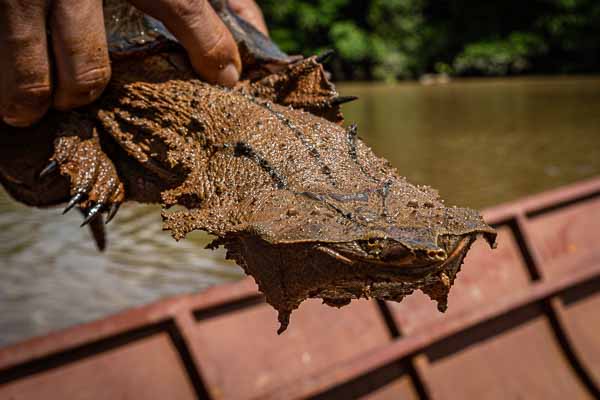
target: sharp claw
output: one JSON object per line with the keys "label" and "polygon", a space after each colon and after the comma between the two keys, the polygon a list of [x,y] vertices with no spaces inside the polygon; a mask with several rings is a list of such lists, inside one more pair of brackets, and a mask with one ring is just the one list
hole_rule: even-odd
{"label": "sharp claw", "polygon": [[105,224],[108,224],[114,217],[118,211],[121,203],[113,203],[109,211],[106,219]]}
{"label": "sharp claw", "polygon": [[103,203],[99,203],[90,208],[90,209],[87,215],[84,220],[80,226],[82,227],[86,225],[96,217],[101,211],[104,206],[104,204]]}
{"label": "sharp claw", "polygon": [[316,57],[316,61],[321,64],[322,64],[328,61],[331,57],[331,56],[335,54],[335,50],[331,49],[327,49]]}
{"label": "sharp claw", "polygon": [[91,232],[97,247],[98,251],[104,251],[106,247],[106,236],[104,228],[104,223],[102,214],[100,213],[92,220],[90,222],[88,226]]}
{"label": "sharp claw", "polygon": [[51,173],[58,167],[58,163],[54,160],[53,160],[40,172],[39,177],[39,178],[43,178]]}
{"label": "sharp claw", "polygon": [[332,99],[331,102],[332,105],[339,105],[353,101],[358,99],[358,97],[354,96],[339,96]]}
{"label": "sharp claw", "polygon": [[69,202],[65,208],[62,214],[66,214],[68,212],[85,197],[85,193],[79,192],[74,195]]}

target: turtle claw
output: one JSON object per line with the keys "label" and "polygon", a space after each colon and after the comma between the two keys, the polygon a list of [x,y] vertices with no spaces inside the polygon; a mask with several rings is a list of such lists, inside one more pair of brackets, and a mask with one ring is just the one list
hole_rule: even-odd
{"label": "turtle claw", "polygon": [[40,172],[39,177],[39,178],[43,178],[47,176],[56,170],[58,166],[58,162],[54,160],[53,160]]}
{"label": "turtle claw", "polygon": [[[104,227],[103,217],[101,213],[90,220],[88,225],[87,225],[93,238],[97,248],[100,251],[104,251],[106,246],[106,233]],[[86,218],[86,214],[84,210],[80,208],[79,210]]]}
{"label": "turtle claw", "polygon": [[[99,224],[103,226],[104,222],[101,214],[106,211],[109,213],[109,219],[114,217],[119,204],[124,201],[124,187],[111,160],[102,149],[96,129],[92,122],[73,114],[62,127],[62,131],[54,143],[54,153],[48,166],[43,170],[41,175],[44,176],[56,169],[70,181],[70,192],[72,196],[63,212],[64,215],[76,206],[84,213],[84,220],[81,226],[88,226],[99,235],[101,230]],[[103,247],[97,239],[98,248]]]}
{"label": "turtle claw", "polygon": [[86,225],[96,218],[102,210],[104,206],[104,204],[103,203],[99,203],[91,207],[86,216],[84,220],[80,226],[82,227]]}
{"label": "turtle claw", "polygon": [[81,192],[78,192],[72,197],[62,213],[64,215],[70,211],[73,207],[81,202],[85,197],[85,193]]}
{"label": "turtle claw", "polygon": [[107,224],[114,218],[118,211],[120,207],[120,203],[113,203],[111,206],[110,211],[109,209],[105,223],[106,224]]}
{"label": "turtle claw", "polygon": [[357,100],[359,98],[356,96],[339,96],[332,99],[331,100],[331,104],[334,105],[339,105]]}
{"label": "turtle claw", "polygon": [[323,64],[329,61],[334,54],[335,54],[335,50],[331,49],[328,49],[316,56],[316,59],[315,59],[318,63]]}

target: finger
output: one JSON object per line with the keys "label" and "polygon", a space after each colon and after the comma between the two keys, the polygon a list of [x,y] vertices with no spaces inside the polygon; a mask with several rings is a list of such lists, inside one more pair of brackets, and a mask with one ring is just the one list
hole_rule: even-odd
{"label": "finger", "polygon": [[194,69],[205,79],[210,82],[230,86],[234,85],[239,78],[241,70],[241,63],[236,44],[230,33],[210,5],[207,0],[130,0],[131,3],[146,13],[163,22],[170,32],[174,34],[187,51]]}
{"label": "finger", "polygon": [[265,22],[263,14],[260,8],[254,0],[229,0],[229,5],[232,11],[233,11],[239,16],[251,24],[263,34],[268,37],[268,29]]}
{"label": "finger", "polygon": [[17,0],[0,0],[0,114],[4,122],[10,125],[21,127],[31,125],[44,115],[49,105],[51,92],[50,67],[47,49],[45,21],[47,0],[34,0],[26,2]]}
{"label": "finger", "polygon": [[56,70],[53,106],[58,109],[65,110],[88,104],[95,100],[102,93],[110,78],[110,66],[105,33],[102,4],[102,0],[53,0],[49,18],[52,37],[52,45]]}

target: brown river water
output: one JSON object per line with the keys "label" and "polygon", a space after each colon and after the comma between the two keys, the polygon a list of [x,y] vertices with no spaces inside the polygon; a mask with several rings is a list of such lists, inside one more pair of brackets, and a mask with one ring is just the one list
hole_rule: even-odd
{"label": "brown river water", "polygon": [[[360,96],[360,101],[344,106],[347,122],[358,122],[360,135],[380,155],[385,157],[414,183],[431,185],[439,190],[446,203],[481,208],[560,186],[600,174],[600,77],[580,78],[570,77],[455,81],[448,85],[424,86],[415,83],[394,85],[360,84],[338,85],[342,94]],[[74,212],[62,217],[60,209],[36,210],[15,203],[0,188],[0,345],[16,342],[29,337],[94,319],[166,296],[201,291],[209,286],[242,278],[243,273],[237,266],[224,260],[222,251],[203,250],[209,238],[201,233],[194,233],[181,242],[174,242],[166,232],[162,232],[158,207],[126,204],[109,227],[109,245],[106,253],[97,252],[86,229],[80,229],[81,216]]]}

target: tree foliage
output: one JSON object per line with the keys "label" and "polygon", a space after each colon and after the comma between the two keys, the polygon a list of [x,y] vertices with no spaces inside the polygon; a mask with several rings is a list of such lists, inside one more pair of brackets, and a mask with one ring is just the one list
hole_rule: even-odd
{"label": "tree foliage", "polygon": [[332,48],[337,51],[338,57],[331,66],[336,76],[345,79],[371,79],[390,80],[416,77],[429,72],[444,72],[460,75],[499,75],[525,73],[561,73],[598,71],[600,64],[600,1],[594,0],[495,0],[491,1],[469,0],[365,0],[361,1],[339,0],[264,0],[259,2],[263,8],[274,39],[287,53],[310,55]]}

